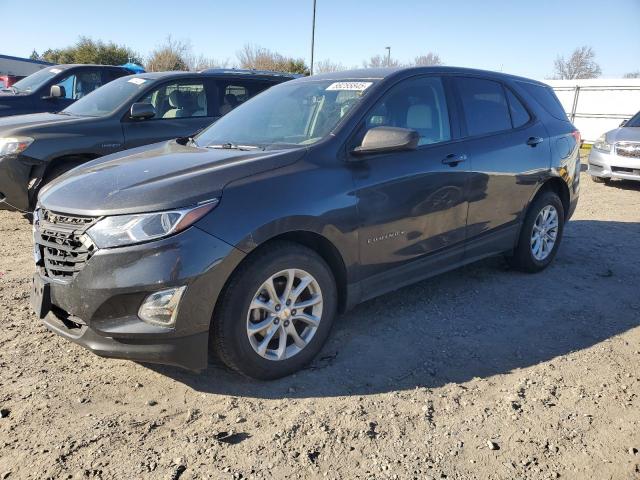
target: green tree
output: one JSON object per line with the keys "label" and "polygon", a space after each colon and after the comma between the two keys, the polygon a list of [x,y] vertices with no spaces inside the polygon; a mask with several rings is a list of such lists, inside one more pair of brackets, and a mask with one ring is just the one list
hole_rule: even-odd
{"label": "green tree", "polygon": [[32,60],[41,60],[41,58],[37,51],[34,49],[32,53],[29,58]]}
{"label": "green tree", "polygon": [[61,49],[50,49],[44,52],[42,56],[43,60],[59,64],[70,63],[120,65],[128,62],[143,63],[138,54],[126,46],[119,45],[112,42],[105,42],[82,36],[75,45]]}

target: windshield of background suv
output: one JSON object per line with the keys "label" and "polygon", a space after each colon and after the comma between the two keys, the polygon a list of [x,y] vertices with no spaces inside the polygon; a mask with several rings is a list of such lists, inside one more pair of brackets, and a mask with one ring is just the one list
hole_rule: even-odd
{"label": "windshield of background suv", "polygon": [[288,82],[272,88],[239,106],[202,132],[194,140],[197,145],[210,147],[223,146],[254,146],[267,147],[275,144],[292,145],[310,145],[327,136],[344,116],[358,104],[362,98],[375,82],[374,80],[350,80],[346,81],[326,80],[316,81]]}
{"label": "windshield of background suv", "polygon": [[64,70],[62,69],[53,67],[51,68],[46,68],[38,71],[17,82],[12,86],[18,93],[22,92],[29,93],[37,90],[58,74]]}
{"label": "windshield of background suv", "polygon": [[67,108],[63,110],[64,113],[82,116],[86,116],[99,117],[108,115],[118,109],[129,99],[134,95],[149,86],[150,80],[138,77],[132,77],[126,76],[108,83],[78,100]]}
{"label": "windshield of background suv", "polygon": [[640,112],[638,112],[629,120],[625,123],[624,127],[640,127]]}

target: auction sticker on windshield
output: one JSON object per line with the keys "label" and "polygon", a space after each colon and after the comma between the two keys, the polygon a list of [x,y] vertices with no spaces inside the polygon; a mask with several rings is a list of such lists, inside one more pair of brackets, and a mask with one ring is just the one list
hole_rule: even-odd
{"label": "auction sticker on windshield", "polygon": [[341,82],[335,82],[326,88],[327,91],[333,91],[337,90],[342,91],[358,91],[362,92],[370,86],[371,86],[373,82],[362,82],[354,81],[350,82],[346,81]]}
{"label": "auction sticker on windshield", "polygon": [[146,82],[146,80],[141,78],[133,78],[127,81],[130,83],[134,83],[132,84],[140,85]]}

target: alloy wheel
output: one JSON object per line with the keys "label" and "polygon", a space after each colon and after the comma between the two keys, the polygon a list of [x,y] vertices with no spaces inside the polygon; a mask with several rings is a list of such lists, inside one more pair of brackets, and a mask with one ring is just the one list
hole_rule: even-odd
{"label": "alloy wheel", "polygon": [[531,251],[534,258],[539,261],[545,260],[551,253],[557,240],[558,230],[559,225],[558,218],[558,213],[556,209],[553,205],[547,205],[539,212],[533,225],[532,233],[530,243]]}
{"label": "alloy wheel", "polygon": [[304,349],[316,333],[322,317],[323,299],[320,287],[316,279],[306,271],[299,269],[287,269],[276,273],[268,278],[255,293],[247,314],[246,327],[247,336],[255,352],[265,359],[277,361],[289,359]]}

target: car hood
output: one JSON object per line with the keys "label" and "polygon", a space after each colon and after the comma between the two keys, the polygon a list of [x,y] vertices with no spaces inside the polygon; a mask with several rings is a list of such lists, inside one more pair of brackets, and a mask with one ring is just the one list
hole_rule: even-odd
{"label": "car hood", "polygon": [[628,141],[635,142],[640,142],[640,127],[622,127],[611,131],[606,134],[607,142],[611,143]]}
{"label": "car hood", "polygon": [[174,140],[122,152],[92,161],[69,172],[50,183],[40,193],[39,202],[43,208],[63,213],[96,216],[158,211],[188,206],[220,196],[225,185],[236,180],[294,163],[303,157],[306,152],[306,148],[267,151],[257,150],[246,151],[226,149],[210,149],[180,145]]}
{"label": "car hood", "polygon": [[25,127],[41,127],[52,123],[56,123],[83,120],[92,117],[82,117],[70,115],[47,113],[34,113],[36,114],[16,115],[14,116],[0,117],[0,134],[7,131],[18,129]]}

